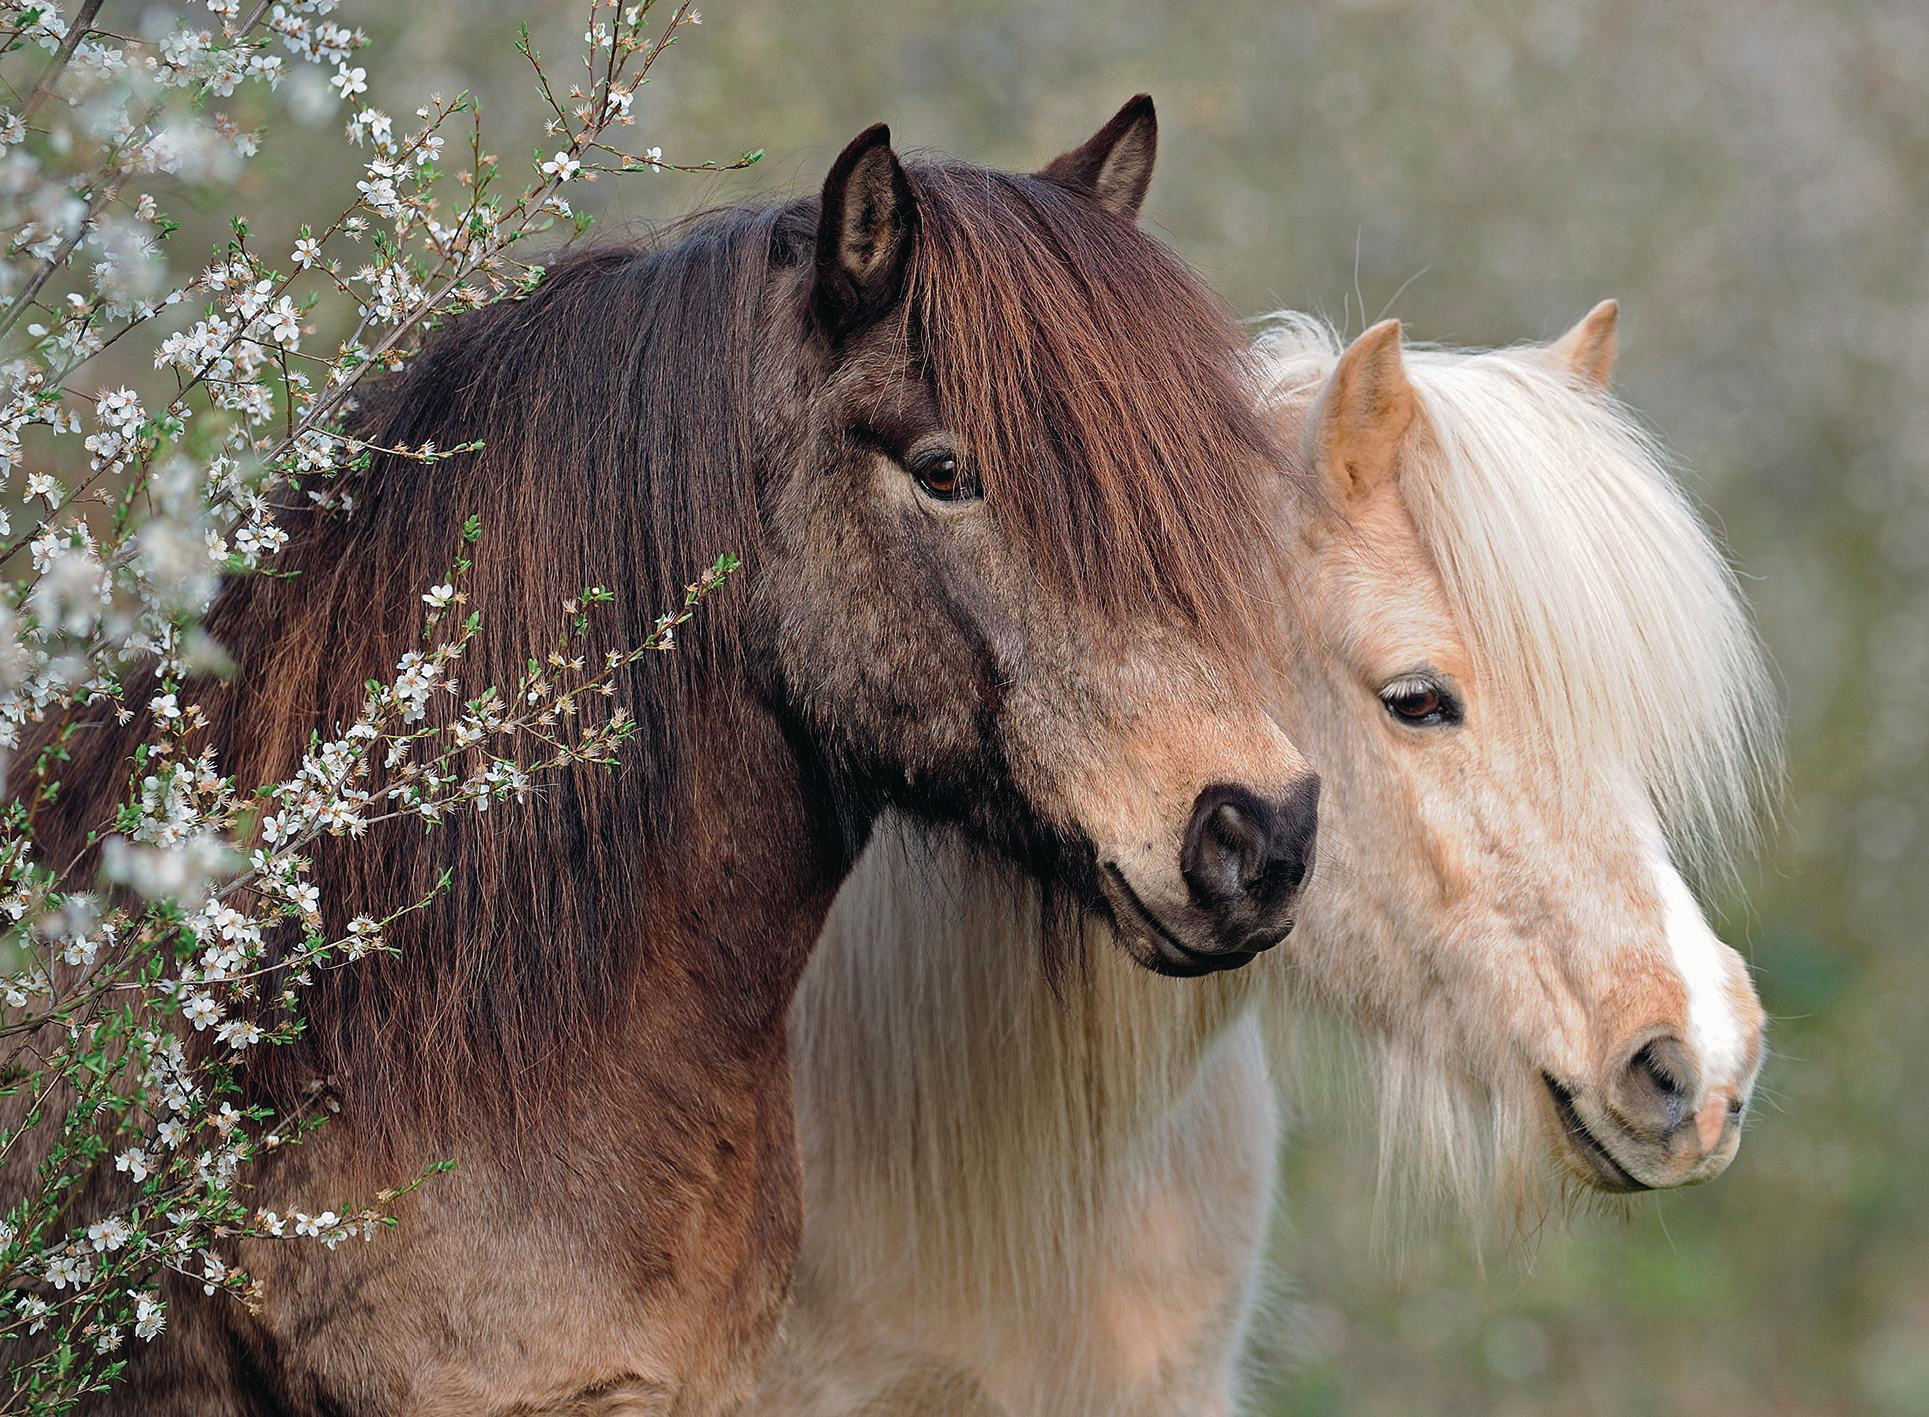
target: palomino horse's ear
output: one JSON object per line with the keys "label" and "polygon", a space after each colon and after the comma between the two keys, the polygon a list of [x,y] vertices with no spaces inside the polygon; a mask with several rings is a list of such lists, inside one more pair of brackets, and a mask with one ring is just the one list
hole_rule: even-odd
{"label": "palomino horse's ear", "polygon": [[812,307],[821,328],[834,343],[881,317],[900,301],[916,223],[916,201],[905,172],[891,146],[888,126],[878,123],[857,136],[835,160],[823,188],[816,251]]}
{"label": "palomino horse's ear", "polygon": [[1578,381],[1593,389],[1605,390],[1608,386],[1617,352],[1618,303],[1612,298],[1601,302],[1567,332],[1549,346],[1549,353]]}
{"label": "palomino horse's ear", "polygon": [[1392,477],[1400,447],[1416,413],[1416,397],[1404,367],[1400,321],[1391,318],[1370,328],[1347,348],[1317,398],[1310,423],[1314,456],[1341,505],[1363,499]]}
{"label": "palomino horse's ear", "polygon": [[1109,211],[1135,220],[1149,185],[1157,148],[1157,117],[1150,95],[1140,94],[1129,100],[1097,134],[1077,148],[1063,154],[1044,167],[1039,175],[1085,191]]}

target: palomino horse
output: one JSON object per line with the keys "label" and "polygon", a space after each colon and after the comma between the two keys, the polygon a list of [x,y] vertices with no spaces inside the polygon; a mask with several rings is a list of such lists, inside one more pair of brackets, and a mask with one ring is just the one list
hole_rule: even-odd
{"label": "palomino horse", "polygon": [[[218,760],[246,781],[273,780],[308,734],[353,719],[365,680],[417,644],[416,591],[434,579],[466,514],[518,542],[514,557],[483,558],[470,583],[486,634],[464,677],[507,683],[585,584],[618,585],[628,616],[608,643],[633,644],[716,552],[740,551],[748,580],[705,607],[679,650],[637,669],[623,685],[643,741],[626,771],[564,780],[539,805],[425,834],[401,824],[317,861],[328,896],[343,913],[415,899],[449,869],[451,900],[396,924],[400,955],[319,977],[308,999],[311,1037],[250,1075],[257,1094],[281,1100],[319,1083],[339,1101],[339,1118],[259,1171],[257,1202],[286,1211],[368,1193],[444,1156],[460,1164],[410,1199],[392,1236],[339,1249],[249,1240],[238,1259],[266,1284],[259,1314],[175,1287],[174,1320],[107,1404],[138,1413],[714,1413],[744,1395],[783,1312],[801,1217],[786,1021],[792,993],[839,884],[886,806],[959,829],[1115,919],[1125,951],[1151,971],[1194,974],[1240,964],[1284,934],[1311,858],[1315,782],[1250,685],[1257,588],[1277,554],[1252,540],[1277,481],[1277,449],[1249,400],[1250,350],[1216,304],[1133,220],[1156,141],[1144,98],[1037,176],[899,160],[879,126],[844,150],[817,199],[723,211],[654,248],[601,250],[563,260],[533,295],[461,318],[378,396],[360,431],[380,448],[484,439],[484,452],[431,468],[379,457],[350,518],[317,518],[286,557],[298,594],[255,579],[226,589],[212,625],[247,670],[231,694],[203,685]],[[96,774],[62,796],[76,829],[107,817],[133,745],[101,727]]]}
{"label": "palomino horse", "polygon": [[1609,303],[1552,348],[1403,355],[1397,324],[1373,328],[1342,355],[1321,328],[1286,320],[1262,340],[1267,407],[1322,475],[1324,496],[1290,495],[1275,661],[1279,715],[1324,778],[1321,878],[1276,964],[1182,987],[1149,988],[1097,950],[1057,996],[1039,987],[1037,907],[1009,871],[954,843],[904,831],[882,836],[843,892],[793,1015],[808,1216],[788,1340],[763,1387],[762,1414],[1023,1414],[1027,1417],[1231,1412],[1259,1280],[1280,1131],[1266,1035],[1302,1000],[1356,1023],[1381,1054],[1383,1152],[1423,1164],[1393,1170],[1531,1221],[1548,1182],[1622,1192],[1708,1180],[1730,1162],[1761,1055],[1762,1016],[1742,961],[1706,926],[1675,863],[1721,850],[1740,828],[1773,748],[1769,680],[1727,566],[1634,421],[1605,394],[1616,316]]}

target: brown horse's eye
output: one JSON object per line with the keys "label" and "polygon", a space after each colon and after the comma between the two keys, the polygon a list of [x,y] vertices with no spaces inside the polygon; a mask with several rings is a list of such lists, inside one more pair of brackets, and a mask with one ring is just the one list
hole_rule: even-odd
{"label": "brown horse's eye", "polygon": [[921,489],[933,499],[943,501],[960,501],[976,495],[970,486],[957,456],[949,451],[938,450],[921,454],[910,463],[909,470]]}
{"label": "brown horse's eye", "polygon": [[1411,677],[1396,681],[1381,691],[1381,698],[1390,713],[1402,722],[1419,726],[1429,726],[1458,723],[1462,715],[1459,704],[1446,689],[1428,678]]}

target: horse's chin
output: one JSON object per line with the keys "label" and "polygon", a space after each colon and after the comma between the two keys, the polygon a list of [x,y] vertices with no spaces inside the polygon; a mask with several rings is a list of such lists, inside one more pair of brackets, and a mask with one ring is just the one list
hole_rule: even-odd
{"label": "horse's chin", "polygon": [[1120,943],[1133,961],[1150,972],[1166,977],[1191,978],[1235,970],[1243,967],[1257,957],[1256,952],[1236,951],[1213,954],[1194,952],[1161,937],[1140,935],[1124,930],[1116,930]]}
{"label": "horse's chin", "polygon": [[1106,861],[1099,872],[1103,906],[1119,944],[1133,961],[1153,973],[1170,977],[1190,978],[1237,969],[1248,963],[1275,941],[1269,940],[1257,948],[1213,946],[1202,948],[1182,940],[1178,929],[1164,920],[1137,892],[1117,865]]}
{"label": "horse's chin", "polygon": [[1605,1193],[1623,1195],[1653,1189],[1650,1185],[1636,1176],[1594,1132],[1586,1123],[1575,1104],[1574,1093],[1544,1072],[1542,1077],[1552,1102],[1559,1135],[1558,1142],[1563,1160],[1586,1183]]}

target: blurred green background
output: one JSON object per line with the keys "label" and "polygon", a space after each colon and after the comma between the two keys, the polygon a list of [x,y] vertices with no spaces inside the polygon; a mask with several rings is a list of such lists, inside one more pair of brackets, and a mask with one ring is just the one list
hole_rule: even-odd
{"label": "blurred green background", "polygon": [[[888,119],[901,146],[937,146],[997,165],[1033,166],[1091,132],[1136,90],[1158,99],[1162,149],[1146,217],[1241,313],[1308,308],[1356,333],[1384,311],[1427,340],[1490,344],[1554,335],[1608,294],[1623,301],[1620,391],[1665,434],[1741,565],[1783,683],[1761,710],[1788,716],[1792,773],[1773,845],[1717,906],[1727,936],[1749,954],[1776,1025],[1758,1113],[1737,1164],[1717,1185],[1644,1203],[1629,1223],[1584,1220],[1542,1240],[1531,1260],[1473,1256],[1466,1236],[1444,1226],[1397,1262],[1372,1256],[1368,1145],[1325,1116],[1307,1117],[1292,1140],[1277,1254],[1284,1298],[1254,1353],[1263,1413],[1929,1414],[1929,953],[1917,942],[1929,905],[1923,814],[1929,763],[1929,8],[1919,0],[1519,0],[1105,5],[1099,1],[714,0],[639,101],[637,138],[684,162],[765,147],[768,159],[744,175],[611,179],[572,195],[610,222],[663,218],[772,187],[808,188],[861,126]],[[404,114],[431,89],[478,91],[493,149],[520,160],[539,133],[539,103],[512,43],[519,18],[554,62],[574,59],[582,32],[578,4],[460,3],[347,9],[383,41],[366,62],[374,102]],[[233,205],[261,219],[322,213],[300,147],[269,143]]]}

